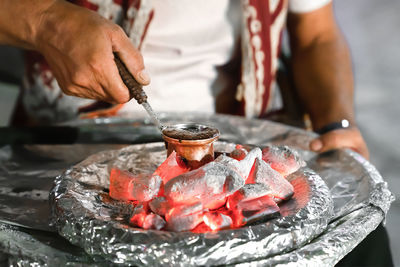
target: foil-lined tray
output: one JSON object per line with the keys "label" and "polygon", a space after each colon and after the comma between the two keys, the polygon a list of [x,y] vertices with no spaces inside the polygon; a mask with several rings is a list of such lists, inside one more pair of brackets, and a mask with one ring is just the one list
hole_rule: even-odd
{"label": "foil-lined tray", "polygon": [[[166,158],[165,146],[162,142],[143,145],[135,145],[119,150],[100,152],[69,169],[56,179],[56,186],[50,197],[56,219],[55,223],[60,234],[73,244],[83,247],[88,254],[103,257],[112,262],[131,265],[172,266],[197,265],[213,265],[230,264],[259,259],[301,247],[324,231],[333,215],[333,202],[327,186],[317,174],[310,169],[302,169],[287,178],[294,185],[295,193],[292,199],[280,205],[282,217],[266,222],[240,228],[207,233],[173,232],[139,229],[128,226],[126,216],[129,216],[129,206],[119,208],[107,203],[104,193],[109,186],[109,173],[113,166],[138,173],[148,173],[154,171]],[[216,143],[215,151],[233,151],[233,144]],[[127,214],[123,212],[128,208]]]}
{"label": "foil-lined tray", "polygon": [[[55,177],[71,166],[96,152],[111,149],[119,149],[123,143],[130,144],[145,143],[162,140],[158,131],[147,119],[107,118],[105,119],[81,120],[68,123],[68,125],[84,130],[85,136],[84,140],[93,139],[97,144],[49,145],[14,147],[6,146],[0,149],[0,188],[7,189],[0,192],[0,258],[2,262],[6,254],[11,265],[20,266],[28,264],[51,265],[95,264],[108,266],[110,262],[101,257],[90,256],[80,248],[70,244],[54,232],[56,228],[49,226],[50,217],[49,204],[47,197]],[[332,266],[348,253],[382,222],[393,200],[393,196],[378,171],[367,161],[355,152],[348,150],[339,150],[318,155],[308,150],[308,143],[317,135],[295,128],[265,120],[247,119],[233,116],[198,114],[179,114],[169,113],[160,115],[163,124],[189,122],[206,124],[217,127],[221,132],[220,140],[236,143],[247,143],[261,146],[267,144],[287,144],[299,150],[310,168],[316,172],[328,186],[334,205],[334,216],[330,219],[327,229],[309,243],[295,249],[245,263],[256,266],[296,264],[301,266],[322,264]]]}

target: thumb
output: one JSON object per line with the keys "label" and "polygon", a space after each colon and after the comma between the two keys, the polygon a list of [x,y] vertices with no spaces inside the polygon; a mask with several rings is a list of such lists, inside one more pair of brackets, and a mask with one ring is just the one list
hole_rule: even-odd
{"label": "thumb", "polygon": [[310,149],[315,152],[319,152],[323,147],[323,143],[321,139],[319,138],[315,138],[317,139],[313,139],[310,143]]}
{"label": "thumb", "polygon": [[318,152],[323,152],[334,149],[343,148],[345,147],[352,148],[353,146],[352,138],[348,138],[351,136],[347,136],[347,131],[345,130],[335,130],[333,131],[332,131],[322,135],[315,139],[311,141],[310,145],[310,149],[313,151]]}

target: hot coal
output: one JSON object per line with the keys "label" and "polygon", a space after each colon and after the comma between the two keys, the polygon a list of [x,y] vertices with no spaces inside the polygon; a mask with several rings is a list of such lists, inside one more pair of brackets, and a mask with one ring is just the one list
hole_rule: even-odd
{"label": "hot coal", "polygon": [[223,199],[233,193],[244,185],[244,181],[240,174],[234,169],[224,164],[216,162],[211,162],[200,168],[173,178],[164,187],[164,194],[168,200],[172,202],[174,205],[190,203],[194,201],[199,201],[206,207],[210,207],[207,205],[215,203],[215,201]]}
{"label": "hot coal", "polygon": [[192,230],[193,229],[199,224],[203,221],[203,212],[199,212],[197,213],[181,216],[176,216],[170,217],[170,218],[167,222],[166,229],[170,231],[179,232]]}
{"label": "hot coal", "polygon": [[187,172],[189,171],[189,169],[186,165],[184,161],[181,157],[177,155],[175,151],[173,151],[168,157],[156,170],[153,175],[160,176],[164,184],[165,184],[171,179],[177,176]]}
{"label": "hot coal", "polygon": [[136,205],[134,208],[131,216],[129,222],[132,226],[135,226],[143,228],[143,225],[146,218],[149,213],[147,204],[146,203],[143,203]]}
{"label": "hot coal", "polygon": [[164,219],[160,216],[156,214],[152,213],[150,213],[144,219],[142,228],[147,229],[151,229],[160,230],[165,227],[166,223]]}
{"label": "hot coal", "polygon": [[131,183],[133,179],[132,175],[126,174],[120,170],[115,168],[114,167],[111,171],[110,178],[109,193],[112,198],[116,200],[126,201],[133,200],[133,197],[131,193]]}
{"label": "hot coal", "polygon": [[262,154],[260,148],[256,148],[252,150],[245,156],[245,158],[240,161],[237,160],[227,156],[221,155],[214,161],[228,166],[234,169],[240,173],[243,180],[246,181],[254,164],[256,158],[261,159]]}
{"label": "hot coal", "polygon": [[239,227],[253,222],[258,221],[269,219],[274,217],[279,216],[279,208],[274,200],[272,196],[267,195],[262,197],[246,201],[239,202],[235,209],[230,210],[232,211],[232,216],[235,227]]}
{"label": "hot coal", "polygon": [[152,211],[156,214],[163,216],[165,216],[165,215],[170,208],[171,208],[169,203],[166,199],[165,197],[157,197],[155,198],[149,202],[149,206]]}
{"label": "hot coal", "polygon": [[287,147],[278,147],[270,146],[262,150],[258,148],[251,149],[238,144],[233,152],[221,155],[214,161],[206,164],[197,169],[189,171],[184,162],[173,152],[157,169],[153,174],[143,174],[139,175],[113,168],[111,172],[109,194],[113,199],[125,201],[129,201],[128,207],[134,206],[129,222],[132,226],[150,229],[176,231],[192,231],[200,233],[228,228],[233,228],[279,216],[280,212],[277,203],[290,198],[294,192],[292,184],[287,181],[283,175],[288,175],[304,165],[304,161],[300,159],[295,151]]}
{"label": "hot coal", "polygon": [[287,146],[267,146],[262,149],[262,159],[267,163],[275,170],[282,174],[284,177],[296,171],[300,168],[306,165],[304,161],[300,157],[298,153],[294,150]]}
{"label": "hot coal", "polygon": [[228,197],[227,206],[228,209],[236,209],[239,203],[251,200],[267,195],[272,195],[273,192],[266,185],[262,184],[245,184],[245,185],[233,194],[232,195]]}
{"label": "hot coal", "polygon": [[217,230],[230,228],[233,226],[233,222],[231,218],[227,215],[225,215],[219,212],[213,211],[215,212],[208,212],[203,215],[203,220],[206,225],[213,231]]}
{"label": "hot coal", "polygon": [[179,140],[199,140],[212,138],[218,135],[220,133],[217,129],[206,126],[198,126],[194,125],[193,127],[180,128],[174,127],[169,127],[165,128],[162,132],[165,136]]}
{"label": "hot coal", "polygon": [[271,194],[275,197],[280,200],[286,200],[290,198],[294,193],[294,189],[292,185],[278,172],[273,169],[266,162],[262,160],[256,159],[254,171],[252,173],[249,177],[247,181],[249,183],[259,184],[263,184]]}
{"label": "hot coal", "polygon": [[216,200],[211,201],[206,204],[206,208],[210,210],[214,210],[218,209],[222,207],[226,204],[227,198],[222,196],[220,198],[219,196],[214,199]]}
{"label": "hot coal", "polygon": [[183,205],[177,206],[168,211],[165,217],[167,222],[167,229],[171,231],[181,232],[182,231],[187,231],[195,228],[199,224],[203,221],[203,214],[205,210],[203,206],[200,202],[196,202],[188,205]]}
{"label": "hot coal", "polygon": [[193,233],[205,233],[213,231],[212,229],[203,222],[201,223],[194,228],[195,229],[189,230]]}
{"label": "hot coal", "polygon": [[162,181],[160,177],[147,174],[133,174],[127,171],[123,171],[116,168],[111,169],[110,182],[110,186],[109,188],[111,197],[117,200],[128,201],[130,200],[145,201],[151,200],[153,198],[158,194],[160,187]]}
{"label": "hot coal", "polygon": [[184,216],[196,213],[205,211],[206,210],[202,204],[201,202],[194,202],[190,203],[187,203],[183,205],[177,205],[170,209],[166,214],[166,218],[168,221],[171,217],[178,216]]}

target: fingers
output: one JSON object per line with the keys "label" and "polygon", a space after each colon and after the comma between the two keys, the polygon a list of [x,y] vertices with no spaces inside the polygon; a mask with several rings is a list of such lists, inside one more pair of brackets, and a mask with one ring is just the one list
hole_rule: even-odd
{"label": "fingers", "polygon": [[102,83],[106,93],[108,93],[112,103],[124,103],[129,101],[130,99],[129,91],[123,82],[114,60],[113,52],[116,52],[130,72],[139,83],[143,85],[146,85],[150,83],[150,79],[144,67],[143,59],[140,53],[132,44],[130,40],[119,26],[115,25],[111,33],[112,50],[108,59],[103,61],[106,62],[103,68],[108,70],[103,77],[107,77]]}
{"label": "fingers", "polygon": [[103,88],[106,95],[105,97],[107,102],[116,104],[116,103],[120,104],[128,102],[130,98],[129,90],[128,89],[123,82],[113,58],[112,53],[107,60],[104,60],[102,69],[105,72],[100,75],[103,79],[99,81]]}
{"label": "fingers", "polygon": [[53,71],[61,88],[65,94],[85,98],[99,100],[115,104],[118,103],[124,103],[130,100],[129,92],[123,83],[111,55],[108,57],[103,57],[100,59],[91,60],[85,64],[82,64],[80,68],[75,68],[69,67],[69,69],[74,69],[69,75],[65,75],[66,70],[57,70],[57,68],[53,68]]}
{"label": "fingers", "polygon": [[139,50],[134,47],[129,39],[120,27],[117,27],[112,38],[113,42],[113,51],[117,53],[120,58],[126,66],[130,72],[139,83],[143,85],[148,85],[150,82],[150,78],[145,68],[143,58]]}
{"label": "fingers", "polygon": [[349,148],[357,152],[363,156],[367,159],[369,159],[369,153],[367,147],[363,138],[359,130],[355,127],[351,127],[351,128],[335,130],[327,133],[311,141],[310,146],[310,150],[317,152],[325,152],[334,149],[345,148]]}

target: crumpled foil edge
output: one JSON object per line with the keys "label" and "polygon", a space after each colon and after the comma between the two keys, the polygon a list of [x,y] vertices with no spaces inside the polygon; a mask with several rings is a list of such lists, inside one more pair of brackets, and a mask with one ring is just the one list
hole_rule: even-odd
{"label": "crumpled foil edge", "polygon": [[373,189],[368,200],[368,204],[372,205],[380,209],[383,213],[383,224],[385,224],[386,216],[389,210],[391,203],[395,201],[395,197],[388,188],[388,185],[378,171],[375,166],[374,166],[366,159],[356,152],[349,149],[347,149],[347,153],[348,153],[357,161],[362,165],[370,177]]}
{"label": "crumpled foil edge", "polygon": [[255,262],[250,262],[243,264],[239,264],[236,266],[333,266],[339,262],[342,258],[350,252],[371,232],[379,225],[383,218],[383,212],[379,212],[379,209],[373,206],[367,206],[351,213],[330,224],[327,229],[325,234],[318,237],[310,243],[292,252],[276,256]]}

